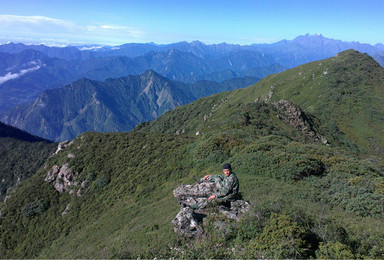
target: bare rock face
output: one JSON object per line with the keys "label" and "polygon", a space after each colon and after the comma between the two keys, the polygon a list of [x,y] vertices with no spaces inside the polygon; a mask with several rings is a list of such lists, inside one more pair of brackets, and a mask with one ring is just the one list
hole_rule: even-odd
{"label": "bare rock face", "polygon": [[[204,234],[203,221],[208,214],[209,209],[204,208],[196,209],[189,208],[191,205],[207,203],[208,197],[214,193],[216,188],[214,183],[210,182],[204,182],[192,185],[181,185],[173,191],[174,195],[177,199],[181,206],[181,210],[172,221],[175,232],[180,235],[192,238],[200,237]],[[248,202],[241,200],[237,200],[224,205],[217,205],[214,209],[215,214],[222,214],[228,218],[233,220],[238,221],[245,212],[249,211],[251,206]]]}
{"label": "bare rock face", "polygon": [[47,174],[46,178],[45,179],[46,182],[52,182],[56,180],[57,175],[60,170],[60,168],[56,165],[55,164]]}
{"label": "bare rock face", "polygon": [[232,201],[229,208],[225,207],[220,207],[218,208],[219,212],[220,212],[229,218],[234,220],[239,221],[241,216],[245,213],[249,211],[251,207],[249,203],[243,200],[237,200],[233,202]]}
{"label": "bare rock face", "polygon": [[59,151],[63,150],[69,146],[74,142],[72,141],[65,140],[67,141],[63,141],[58,144],[58,147],[55,153],[53,154],[58,154]]}
{"label": "bare rock face", "polygon": [[65,192],[69,192],[70,194],[74,194],[73,188],[79,184],[75,181],[75,180],[78,174],[78,173],[72,171],[68,164],[65,164],[60,167],[56,165],[55,165],[49,170],[45,179],[46,183],[47,182],[53,183],[54,187],[57,191],[61,193]]}
{"label": "bare rock face", "polygon": [[172,223],[174,227],[175,232],[182,236],[186,236],[191,238],[195,238],[200,237],[203,233],[204,231],[202,227],[202,222],[203,216],[200,214],[194,212],[194,210],[188,207],[184,207],[180,211],[172,221]]}
{"label": "bare rock face", "polygon": [[187,201],[194,198],[207,198],[215,192],[215,187],[214,183],[210,182],[202,182],[204,183],[200,183],[192,185],[181,185],[178,187],[173,191],[174,196],[177,198],[179,202],[183,201]]}
{"label": "bare rock face", "polygon": [[328,144],[328,142],[325,138],[317,133],[316,132],[313,125],[309,119],[300,107],[288,101],[284,100],[281,100],[273,104],[274,108],[278,111],[278,118],[282,120],[286,123],[292,126],[303,133],[304,135],[308,136],[315,141],[320,141],[324,144]]}

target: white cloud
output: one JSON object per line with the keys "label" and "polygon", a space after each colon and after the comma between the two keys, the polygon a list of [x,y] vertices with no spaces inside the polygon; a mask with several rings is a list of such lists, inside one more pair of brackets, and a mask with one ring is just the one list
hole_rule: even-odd
{"label": "white cloud", "polygon": [[10,80],[18,78],[27,73],[30,72],[37,70],[42,66],[37,66],[27,69],[23,69],[18,73],[12,73],[10,72],[8,73],[4,76],[0,76],[0,84],[2,84],[7,81]]}
{"label": "white cloud", "polygon": [[23,30],[23,32],[37,32],[41,33],[46,32],[57,32],[57,30],[64,30],[65,32],[72,31],[76,31],[82,28],[70,22],[62,20],[41,16],[27,16],[5,15],[0,15],[0,22],[2,25],[0,31],[5,31],[14,32],[19,29]]}
{"label": "white cloud", "polygon": [[6,37],[20,39],[29,39],[40,40],[49,38],[50,39],[56,39],[61,42],[78,43],[114,43],[119,44],[142,39],[147,34],[139,29],[123,25],[105,24],[100,25],[96,24],[90,25],[79,25],[69,21],[42,16],[28,16],[6,15],[0,15],[0,34],[2,38]]}

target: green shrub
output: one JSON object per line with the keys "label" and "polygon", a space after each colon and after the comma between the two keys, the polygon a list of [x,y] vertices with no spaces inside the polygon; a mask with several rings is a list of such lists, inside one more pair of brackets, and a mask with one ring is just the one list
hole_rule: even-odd
{"label": "green shrub", "polygon": [[279,215],[273,213],[267,223],[264,227],[262,233],[254,239],[250,244],[249,252],[251,257],[260,257],[283,258],[306,258],[310,255],[308,241],[306,241],[307,234],[307,230],[296,222],[289,216],[281,214]]}
{"label": "green shrub", "polygon": [[106,176],[102,176],[100,177],[95,181],[95,185],[97,189],[102,189],[106,187],[110,182],[110,177]]}
{"label": "green shrub", "polygon": [[94,181],[96,177],[97,176],[93,173],[91,172],[86,175],[86,180],[90,181]]}
{"label": "green shrub", "polygon": [[349,247],[337,241],[338,242],[325,242],[327,243],[322,242],[320,243],[319,248],[316,252],[316,257],[322,259],[351,259],[355,258]]}
{"label": "green shrub", "polygon": [[49,202],[43,199],[42,199],[35,201],[28,204],[23,207],[21,211],[21,214],[26,217],[31,217],[44,213],[49,207]]}

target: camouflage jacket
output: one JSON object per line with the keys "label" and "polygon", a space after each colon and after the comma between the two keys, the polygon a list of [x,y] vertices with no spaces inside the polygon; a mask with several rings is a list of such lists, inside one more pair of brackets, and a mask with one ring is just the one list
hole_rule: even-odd
{"label": "camouflage jacket", "polygon": [[212,175],[209,180],[215,182],[217,188],[217,192],[213,195],[216,195],[216,198],[220,198],[219,199],[231,201],[236,199],[238,195],[239,189],[239,182],[237,177],[235,173],[232,172],[227,178],[225,174],[219,175]]}

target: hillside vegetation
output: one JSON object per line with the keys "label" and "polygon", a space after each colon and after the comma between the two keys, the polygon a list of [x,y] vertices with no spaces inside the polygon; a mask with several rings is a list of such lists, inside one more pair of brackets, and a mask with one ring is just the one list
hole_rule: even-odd
{"label": "hillside vegetation", "polygon": [[47,158],[54,153],[57,146],[58,145],[47,140],[31,135],[26,132],[4,124],[0,122],[0,180],[0,201],[2,201],[6,195],[8,189],[9,189],[18,183],[34,174],[44,163]]}
{"label": "hillside vegetation", "polygon": [[258,84],[234,95],[232,103],[244,103],[251,102],[258,98],[262,101],[266,99],[270,102],[275,102],[282,99],[287,100],[299,105],[303,110],[319,119],[322,123],[320,127],[326,131],[337,128],[352,142],[360,147],[363,152],[380,156],[384,156],[384,137],[383,133],[384,113],[384,69],[368,55],[352,50],[347,50],[329,59],[314,62],[297,67],[286,72],[272,75],[265,78]]}
{"label": "hillside vegetation", "polygon": [[[334,58],[310,64],[264,79],[260,83],[245,89],[228,92],[204,98],[166,113],[154,122],[140,124],[130,133],[86,133],[77,137],[70,146],[49,159],[32,177],[21,183],[7,202],[1,206],[2,216],[0,220],[0,254],[6,258],[155,258],[182,257],[191,258],[384,258],[384,178],[382,157],[365,144],[363,131],[357,131],[355,139],[346,129],[355,129],[353,125],[342,129],[348,115],[343,109],[349,99],[343,96],[338,104],[332,100],[333,95],[329,95],[329,103],[322,101],[328,114],[317,113],[321,109],[305,103],[303,95],[316,101],[320,99],[314,90],[306,91],[298,77],[298,90],[287,80],[301,71],[313,81],[311,68],[327,65],[329,77],[339,66],[343,68],[337,78],[342,79],[344,74],[350,75],[356,68],[349,63],[369,59],[364,55],[349,51]],[[227,232],[219,231],[214,224],[214,211],[205,222],[206,237],[192,240],[176,236],[170,223],[180,208],[171,191],[181,184],[193,183],[193,176],[218,173],[223,162],[230,162],[240,181],[240,190],[244,199],[252,204],[251,212],[235,223],[226,220],[228,228]],[[327,145],[280,119],[281,111],[271,102],[284,98],[300,105],[311,130],[328,141]],[[66,164],[72,169],[73,179],[66,192],[58,193],[52,183],[47,182],[47,175],[55,165],[61,167]],[[367,82],[343,86],[344,82],[329,83],[335,91],[341,87],[345,89],[380,87],[382,68],[376,67],[373,60],[371,77]],[[365,91],[360,103],[352,102],[347,109],[367,108],[372,104],[364,103],[372,92]],[[316,86],[324,89],[333,78],[322,77]],[[270,90],[271,85],[275,86],[271,99],[264,100]],[[291,96],[298,100],[290,100],[288,93],[301,92]],[[374,135],[375,140],[380,148],[379,136]],[[336,63],[339,58],[345,61]],[[329,94],[329,89],[322,94]]]}

